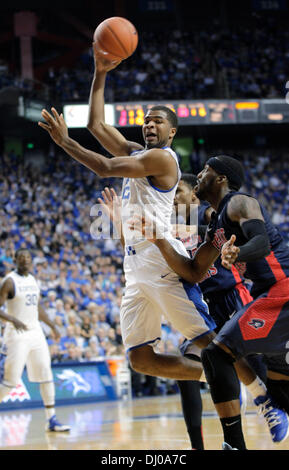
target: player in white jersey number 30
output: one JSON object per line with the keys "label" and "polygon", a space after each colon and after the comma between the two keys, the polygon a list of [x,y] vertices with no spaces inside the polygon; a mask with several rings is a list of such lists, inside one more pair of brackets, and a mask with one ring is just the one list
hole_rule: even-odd
{"label": "player in white jersey number 30", "polygon": [[45,408],[46,420],[46,431],[57,432],[65,432],[70,430],[69,426],[59,423],[55,414],[55,391],[49,349],[39,321],[43,321],[52,328],[56,337],[60,336],[57,329],[47,316],[40,303],[40,291],[35,277],[29,273],[32,260],[30,252],[25,249],[21,249],[16,252],[15,258],[16,264],[16,270],[10,273],[3,279],[0,289],[0,306],[7,305],[7,314],[0,308],[0,317],[6,321],[0,363],[0,402],[15,387],[19,384],[25,364],[27,368],[29,381],[40,383],[40,391]]}

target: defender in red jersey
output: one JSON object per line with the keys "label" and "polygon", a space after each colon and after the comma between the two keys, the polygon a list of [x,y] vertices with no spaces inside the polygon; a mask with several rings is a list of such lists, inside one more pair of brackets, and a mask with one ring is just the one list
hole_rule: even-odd
{"label": "defender in red jersey", "polygon": [[[267,384],[269,396],[263,384],[257,383],[255,378],[251,381],[242,380],[252,394],[259,394],[255,402],[260,408],[268,424],[274,442],[281,442],[289,436],[289,422],[287,412],[279,410],[271,395],[277,400],[285,410],[289,411],[289,366],[286,361],[286,349],[289,338],[289,293],[283,296],[286,290],[283,285],[289,275],[289,251],[278,230],[271,222],[265,210],[259,204],[257,200],[243,193],[238,193],[244,179],[244,171],[242,165],[235,159],[224,155],[210,158],[202,171],[198,176],[197,195],[200,199],[208,201],[216,212],[211,217],[211,222],[206,234],[206,242],[198,248],[194,258],[189,261],[178,255],[166,239],[152,240],[158,247],[168,263],[182,278],[191,283],[200,282],[201,269],[207,257],[213,258],[213,250],[216,256],[223,250],[223,265],[230,268],[234,262],[246,262],[246,276],[254,282],[250,293],[255,299],[235,315],[221,330],[213,342],[202,351],[202,360],[212,397],[220,418],[225,440],[232,448],[245,449],[245,444],[240,422],[239,389],[239,382],[233,369],[236,359],[252,353],[261,353],[265,355],[268,368]],[[249,317],[246,326],[254,331],[265,327],[268,317],[264,318],[264,297],[269,298],[267,314],[270,318],[274,310],[276,318],[269,333],[262,338],[246,339],[242,336],[239,320],[255,304],[259,316]],[[272,290],[274,285],[282,295],[278,298]]]}

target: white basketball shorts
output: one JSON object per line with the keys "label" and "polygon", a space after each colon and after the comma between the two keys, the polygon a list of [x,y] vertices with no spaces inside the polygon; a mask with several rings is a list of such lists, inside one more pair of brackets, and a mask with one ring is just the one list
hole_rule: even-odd
{"label": "white basketball shorts", "polygon": [[[148,344],[154,346],[161,338],[162,316],[187,339],[196,339],[214,329],[216,325],[209,314],[207,305],[204,300],[198,284],[192,285],[182,280],[167,264],[158,248],[149,242],[145,241],[135,246],[126,246],[125,250],[124,269],[126,280],[125,292],[122,302],[120,313],[121,328],[123,341],[126,351]],[[169,241],[179,253],[188,257],[187,251],[181,241],[173,239]]]}
{"label": "white basketball shorts", "polygon": [[26,364],[28,377],[31,382],[49,382],[53,380],[53,375],[51,369],[51,360],[48,345],[45,337],[40,325],[23,332],[17,332],[14,327],[5,329],[2,350],[0,377],[0,382],[9,387],[15,387],[19,382]]}

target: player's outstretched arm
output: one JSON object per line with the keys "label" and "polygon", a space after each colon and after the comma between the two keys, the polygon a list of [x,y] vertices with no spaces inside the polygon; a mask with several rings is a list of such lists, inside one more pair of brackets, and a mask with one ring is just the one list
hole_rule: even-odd
{"label": "player's outstretched arm", "polygon": [[55,108],[51,107],[53,116],[44,109],[42,111],[42,115],[46,123],[38,122],[38,125],[47,131],[56,144],[63,148],[66,153],[101,177],[118,177],[139,178],[149,176],[162,176],[166,175],[171,182],[170,188],[176,184],[176,165],[173,158],[168,158],[169,153],[165,150],[156,148],[148,150],[140,155],[129,157],[130,156],[108,158],[98,153],[89,150],[83,147],[77,142],[69,137],[68,130],[62,114],[59,115]]}
{"label": "player's outstretched arm", "polygon": [[116,156],[130,155],[132,151],[139,150],[143,148],[140,144],[126,140],[124,136],[114,127],[105,122],[104,101],[104,91],[107,72],[108,72],[118,66],[121,61],[109,61],[102,57],[94,49],[95,70],[90,92],[89,103],[89,112],[87,128],[91,133],[110,154]]}
{"label": "player's outstretched arm", "polygon": [[166,239],[154,239],[154,244],[158,247],[170,268],[174,271],[181,277],[192,284],[194,284],[202,281],[206,275],[208,270],[216,260],[221,253],[215,248],[211,242],[206,242],[198,248],[193,259],[184,256],[178,253]]}
{"label": "player's outstretched arm", "polygon": [[[12,280],[10,279],[6,279],[0,288],[0,306],[1,308],[4,305],[7,300],[13,296],[14,296],[14,285]],[[13,317],[7,314],[0,308],[0,318],[4,320],[12,323],[17,331],[23,331],[27,330],[27,328],[25,324],[16,318]]]}

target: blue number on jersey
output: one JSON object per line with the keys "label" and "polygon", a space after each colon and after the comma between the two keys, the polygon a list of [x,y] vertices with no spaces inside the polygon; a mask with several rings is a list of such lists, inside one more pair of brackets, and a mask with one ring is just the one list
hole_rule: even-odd
{"label": "blue number on jersey", "polygon": [[129,199],[130,195],[130,189],[129,178],[127,178],[125,182],[123,191],[122,195],[122,199]]}
{"label": "blue number on jersey", "polygon": [[26,301],[25,305],[28,306],[33,305],[37,305],[37,295],[35,294],[27,294],[26,297]]}

